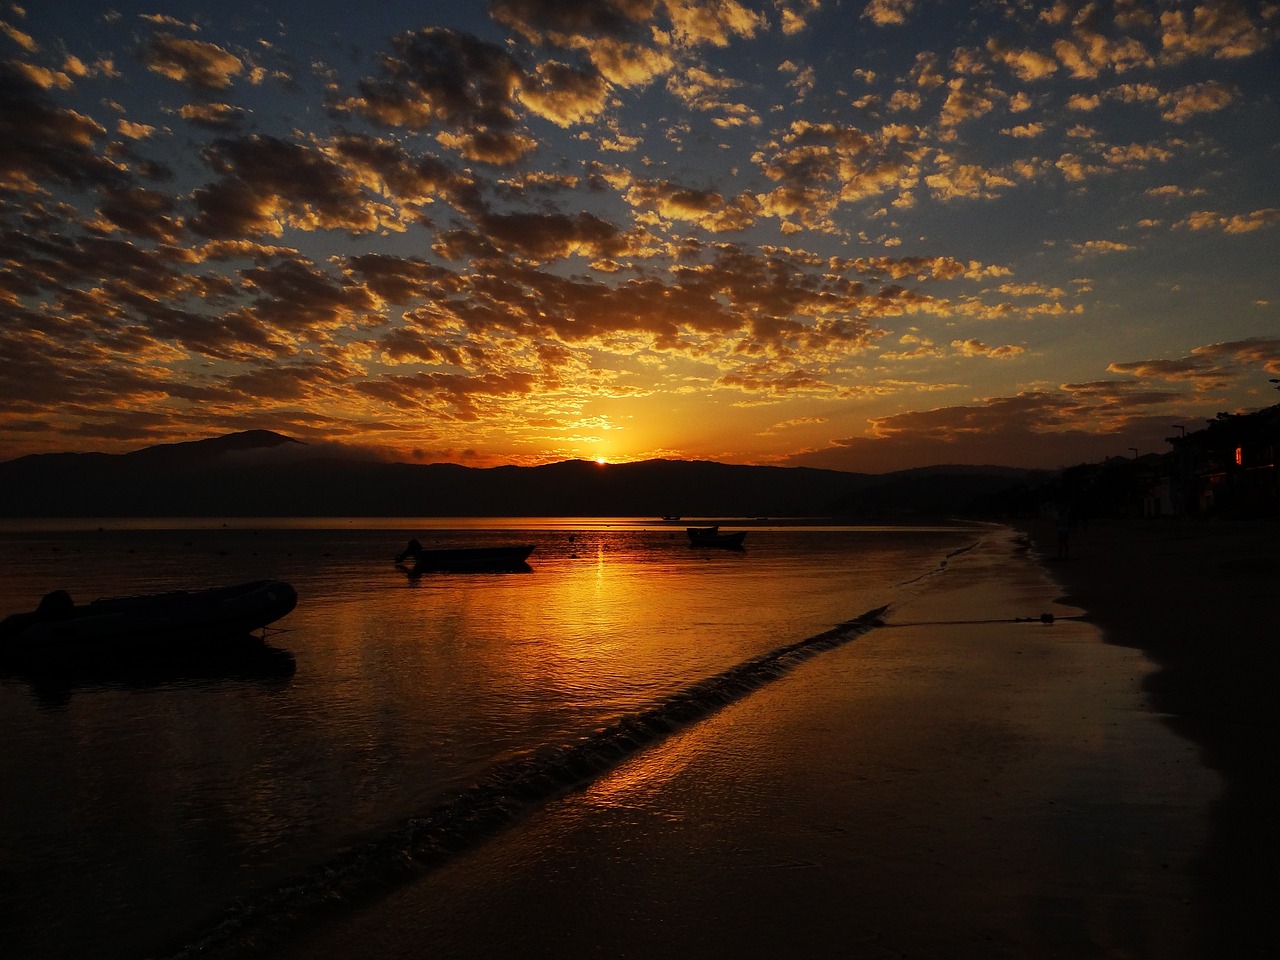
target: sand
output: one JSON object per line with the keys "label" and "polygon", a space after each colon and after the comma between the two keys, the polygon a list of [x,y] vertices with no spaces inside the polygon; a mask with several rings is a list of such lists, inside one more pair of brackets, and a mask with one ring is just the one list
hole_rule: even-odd
{"label": "sand", "polygon": [[[1011,529],[983,533],[983,546],[954,558],[940,574],[903,588],[883,626],[800,665],[786,676],[631,758],[605,776],[540,808],[489,841],[365,908],[317,925],[273,957],[800,957],[1193,957],[1265,955],[1272,934],[1259,908],[1276,883],[1246,848],[1250,836],[1265,850],[1269,812],[1258,805],[1258,774],[1270,757],[1266,700],[1241,704],[1231,670],[1202,670],[1228,656],[1237,676],[1266,638],[1264,592],[1248,586],[1268,561],[1254,534],[1122,528],[1098,523],[1075,537],[1070,558],[1046,568],[1089,607],[1091,620],[1056,599],[1062,592]],[[1206,626],[1237,624],[1210,656],[1200,656]],[[1204,595],[1221,597],[1235,616],[1202,612]],[[1155,651],[1168,668],[1158,673],[1138,647]],[[1233,856],[1247,858],[1240,877],[1229,870]],[[1242,750],[1234,734],[1252,724]]]}
{"label": "sand", "polygon": [[1225,778],[1225,789],[1212,808],[1212,833],[1194,868],[1198,897],[1206,912],[1203,956],[1280,956],[1280,936],[1270,918],[1280,900],[1280,746],[1280,521],[1219,521],[1165,518],[1140,521],[1099,520],[1071,532],[1067,559],[1056,559],[1056,534],[1047,522],[1023,526],[1049,558],[1046,567],[1068,593],[1068,600],[1085,607],[1108,641],[1140,648],[1160,666],[1144,682],[1153,708],[1167,713],[1173,728],[1199,745],[1203,762]]}

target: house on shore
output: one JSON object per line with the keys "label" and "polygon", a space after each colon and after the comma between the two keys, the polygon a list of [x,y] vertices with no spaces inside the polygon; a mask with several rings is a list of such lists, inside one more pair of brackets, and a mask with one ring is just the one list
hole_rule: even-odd
{"label": "house on shore", "polygon": [[1166,456],[1161,481],[1167,486],[1173,512],[1177,514],[1241,516],[1280,515],[1280,473],[1277,466],[1277,454],[1280,450],[1280,404],[1242,415],[1221,413],[1203,429],[1167,439],[1174,451]]}

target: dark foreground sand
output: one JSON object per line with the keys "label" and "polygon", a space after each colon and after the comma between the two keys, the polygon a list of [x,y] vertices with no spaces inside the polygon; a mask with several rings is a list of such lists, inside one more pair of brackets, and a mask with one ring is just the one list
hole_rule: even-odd
{"label": "dark foreground sand", "polygon": [[[630,759],[583,788],[545,805],[479,846],[359,911],[343,911],[269,952],[272,957],[722,957],[1173,958],[1274,956],[1275,853],[1272,613],[1273,529],[1095,525],[1076,535],[1070,559],[1038,566],[1015,530],[984,531],[982,546],[952,559],[943,572],[903,587],[883,626],[801,664],[782,678]],[[1097,623],[1072,618],[1046,568],[1087,605]],[[1167,667],[1159,673],[1137,647],[1152,650]]]}

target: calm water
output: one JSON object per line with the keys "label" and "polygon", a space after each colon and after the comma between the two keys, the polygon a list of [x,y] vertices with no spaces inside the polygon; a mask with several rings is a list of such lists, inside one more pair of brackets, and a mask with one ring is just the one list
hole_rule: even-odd
{"label": "calm water", "polygon": [[[346,851],[384,839],[505,763],[639,714],[666,695],[789,643],[804,639],[917,589],[911,582],[977,537],[969,528],[753,527],[742,552],[689,548],[682,528],[634,521],[358,521],[149,521],[0,526],[0,614],[33,608],[44,592],[66,587],[77,600],[277,578],[294,584],[300,603],[268,640],[284,653],[250,665],[187,665],[49,684],[14,675],[0,676],[0,943],[9,957],[134,957],[169,953],[215,926],[232,903],[259,903],[292,879],[341,860]],[[432,544],[534,543],[530,573],[405,576],[390,561],[411,535]]]}

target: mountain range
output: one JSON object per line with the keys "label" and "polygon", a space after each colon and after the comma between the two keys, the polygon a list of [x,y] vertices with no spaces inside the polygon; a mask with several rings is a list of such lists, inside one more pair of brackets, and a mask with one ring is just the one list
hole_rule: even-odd
{"label": "mountain range", "polygon": [[877,475],[808,468],[725,464],[707,461],[657,460],[611,464],[577,460],[532,467],[475,468],[446,463],[416,464],[379,462],[308,444],[271,431],[256,430],[182,443],[156,445],[125,454],[85,453],[35,454],[0,463],[0,517],[284,516],[511,516],[860,517],[949,516],[978,512],[992,499],[1043,480],[1048,474],[1002,467],[942,466]]}

